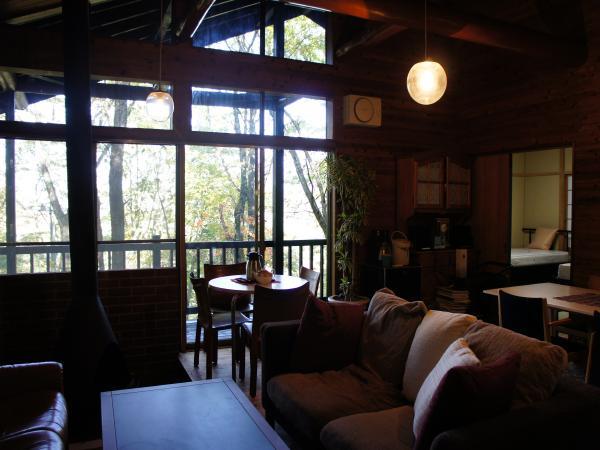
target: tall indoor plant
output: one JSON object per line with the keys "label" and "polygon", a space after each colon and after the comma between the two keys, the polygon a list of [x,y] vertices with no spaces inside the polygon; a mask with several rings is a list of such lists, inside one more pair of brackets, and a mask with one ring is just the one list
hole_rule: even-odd
{"label": "tall indoor plant", "polygon": [[336,213],[335,255],[336,253],[337,266],[341,275],[340,282],[341,295],[338,299],[349,301],[353,299],[354,290],[353,281],[353,276],[356,245],[362,242],[361,231],[368,212],[368,207],[374,193],[374,173],[366,168],[363,163],[347,155],[340,155],[330,154],[327,159],[328,188],[335,190]]}

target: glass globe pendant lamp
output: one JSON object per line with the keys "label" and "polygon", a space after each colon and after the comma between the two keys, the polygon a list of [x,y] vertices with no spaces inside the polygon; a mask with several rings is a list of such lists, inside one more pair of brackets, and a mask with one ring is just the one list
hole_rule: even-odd
{"label": "glass globe pendant lamp", "polygon": [[447,76],[442,66],[437,62],[426,60],[413,65],[408,74],[407,79],[407,87],[409,94],[413,100],[422,105],[430,105],[438,101],[444,95],[447,85]]}
{"label": "glass globe pendant lamp", "polygon": [[427,0],[425,0],[425,60],[414,64],[410,70],[407,77],[407,87],[409,94],[414,101],[423,105],[430,105],[438,101],[444,95],[447,85],[447,78],[444,68],[438,63],[427,59]]}
{"label": "glass globe pendant lamp", "polygon": [[150,93],[146,99],[146,110],[149,117],[155,121],[163,122],[169,120],[174,110],[174,103],[170,94],[160,89],[160,86],[159,89]]}
{"label": "glass globe pendant lamp", "polygon": [[146,99],[146,110],[149,117],[155,121],[163,122],[170,119],[174,110],[174,104],[172,96],[162,88],[162,52],[164,32],[163,25],[163,2],[161,0],[160,11],[161,17],[159,34],[160,38],[159,43],[159,76],[158,89],[151,92]]}

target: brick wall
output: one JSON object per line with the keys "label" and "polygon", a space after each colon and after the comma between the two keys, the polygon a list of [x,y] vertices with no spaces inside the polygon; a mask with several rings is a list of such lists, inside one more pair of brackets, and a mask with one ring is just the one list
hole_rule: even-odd
{"label": "brick wall", "polygon": [[[139,270],[99,272],[99,293],[112,326],[131,371],[138,377],[144,377],[153,370],[159,371],[177,363],[180,338],[180,306],[178,294],[178,278],[176,269]],[[70,274],[55,273],[51,274],[25,274],[0,277],[0,363],[22,362],[53,359],[56,346],[70,299],[71,289]]]}

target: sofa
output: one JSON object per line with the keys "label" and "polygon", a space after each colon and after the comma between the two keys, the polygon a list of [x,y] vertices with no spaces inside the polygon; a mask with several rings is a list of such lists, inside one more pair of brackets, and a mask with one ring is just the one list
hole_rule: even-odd
{"label": "sofa", "polygon": [[62,392],[62,366],[55,362],[40,362],[36,363],[0,366],[0,449],[64,449],[68,448],[67,429],[67,411],[65,399]]}
{"label": "sofa", "polygon": [[[343,367],[322,367],[319,371],[304,370],[293,363],[299,332],[300,321],[265,324],[262,329],[262,400],[267,420],[272,424],[276,422],[288,432],[300,447],[351,450],[428,448],[435,450],[568,448],[573,449],[600,448],[600,440],[595,429],[600,421],[600,389],[585,384],[565,374],[567,363],[566,353],[560,348],[478,320],[470,315],[428,310],[422,302],[407,302],[394,296],[391,291],[383,290],[375,294],[361,326],[361,339],[354,360]],[[519,357],[515,380],[504,411],[462,424],[454,422],[432,437],[426,447],[416,446],[414,430],[415,401],[452,343],[458,340],[464,341],[483,363],[508,350]],[[463,401],[456,401],[456,410],[464,409]],[[405,308],[401,314],[394,313],[394,308]]]}

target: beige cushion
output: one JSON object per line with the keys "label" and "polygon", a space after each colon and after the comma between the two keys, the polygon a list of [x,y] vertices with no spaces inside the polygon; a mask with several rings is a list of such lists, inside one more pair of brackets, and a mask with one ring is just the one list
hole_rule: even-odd
{"label": "beige cushion", "polygon": [[522,335],[514,332],[479,320],[469,328],[465,334],[465,338],[474,352],[483,364],[495,361],[509,350],[514,351],[521,354],[521,362],[513,402],[513,407],[548,399],[552,394],[561,375],[567,367],[567,355],[564,349],[555,345]]}
{"label": "beige cushion", "polygon": [[545,228],[541,227],[536,229],[532,242],[529,244],[528,248],[535,249],[549,250],[553,243],[558,229],[556,228]]}
{"label": "beige cushion", "polygon": [[322,430],[320,436],[322,445],[329,450],[368,450],[372,449],[383,450],[411,450],[414,444],[414,438],[412,429],[413,413],[413,408],[408,406],[400,407],[376,412],[357,414],[340,418],[330,422]]}
{"label": "beige cushion", "polygon": [[360,364],[380,376],[384,381],[401,386],[408,353],[416,330],[428,310],[423,302],[409,302],[393,295],[392,291],[385,289],[376,293],[372,299],[363,326],[359,356]]}
{"label": "beige cushion", "polygon": [[292,373],[277,376],[268,381],[267,390],[270,398],[278,410],[288,422],[293,425],[298,433],[310,440],[317,439],[322,427],[332,420],[353,414],[376,411],[397,407],[405,404],[399,389],[390,384],[385,383],[377,376],[369,371],[355,365],[351,365],[339,371],[329,371],[321,373],[300,374]]}
{"label": "beige cushion", "polygon": [[469,347],[468,342],[463,338],[459,338],[448,347],[435,366],[431,371],[421,386],[414,404],[414,408],[413,431],[415,436],[419,436],[422,430],[426,418],[429,416],[431,408],[431,401],[442,379],[451,368],[459,366],[471,366],[480,364],[479,360],[474,353]]}
{"label": "beige cushion", "polygon": [[465,314],[456,314],[443,311],[429,310],[415,334],[408,356],[403,381],[403,394],[408,401],[414,402],[423,382],[450,344],[463,335],[468,327],[476,321],[476,317]]}

